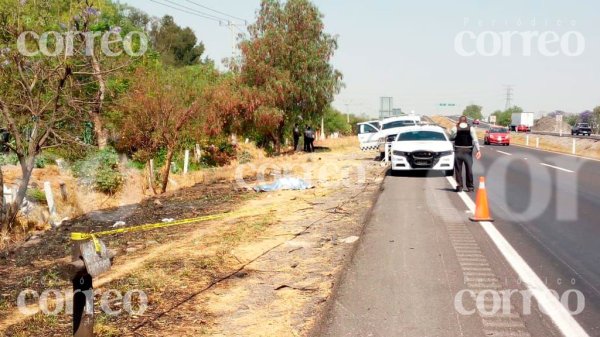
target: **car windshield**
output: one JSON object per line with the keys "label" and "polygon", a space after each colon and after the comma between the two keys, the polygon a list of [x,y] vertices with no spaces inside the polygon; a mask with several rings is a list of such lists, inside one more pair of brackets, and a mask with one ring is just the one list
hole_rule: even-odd
{"label": "car windshield", "polygon": [[579,123],[579,127],[586,128],[590,126],[587,124],[582,124],[584,123],[580,124]]}
{"label": "car windshield", "polygon": [[491,128],[490,131],[490,133],[508,133],[508,130],[505,128]]}
{"label": "car windshield", "polygon": [[429,131],[413,131],[411,132],[400,133],[397,140],[400,141],[445,141],[446,139],[445,135],[441,132]]}
{"label": "car windshield", "polygon": [[412,126],[416,125],[416,122],[413,120],[403,120],[399,121],[395,121],[384,124],[383,127],[384,131],[386,129],[402,127],[407,126]]}

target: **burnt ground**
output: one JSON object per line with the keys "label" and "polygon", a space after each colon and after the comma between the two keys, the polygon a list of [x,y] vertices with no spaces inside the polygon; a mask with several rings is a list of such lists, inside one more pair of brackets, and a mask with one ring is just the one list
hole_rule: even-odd
{"label": "burnt ground", "polygon": [[[17,295],[23,290],[70,289],[70,233],[74,231],[94,232],[111,229],[115,221],[124,220],[127,226],[159,222],[165,218],[182,219],[237,210],[252,211],[257,214],[227,219],[113,236],[102,238],[109,248],[118,251],[112,269],[95,281],[96,302],[107,289],[121,291],[142,290],[148,295],[148,309],[141,315],[107,315],[96,309],[95,335],[100,336],[195,336],[202,335],[225,336],[293,336],[309,334],[326,303],[356,242],[344,240],[360,234],[367,214],[378,191],[382,170],[369,156],[353,150],[345,153],[322,153],[294,159],[319,164],[334,164],[340,167],[359,164],[366,167],[366,182],[359,184],[351,183],[355,177],[335,177],[350,183],[300,191],[284,191],[259,194],[238,189],[234,183],[226,181],[205,185],[200,184],[134,205],[94,212],[68,222],[2,254],[0,261],[0,335],[13,336],[63,336],[71,334],[71,317],[65,314],[53,315],[36,314],[29,317],[19,315],[15,307]],[[109,304],[114,310],[123,308],[122,301],[113,298]]]}

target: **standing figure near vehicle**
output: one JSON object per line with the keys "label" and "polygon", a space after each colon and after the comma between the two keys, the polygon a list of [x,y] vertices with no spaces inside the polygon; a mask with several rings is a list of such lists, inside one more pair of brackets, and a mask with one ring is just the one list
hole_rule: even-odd
{"label": "standing figure near vehicle", "polygon": [[297,149],[297,147],[299,142],[300,134],[300,130],[298,124],[296,124],[294,125],[293,134],[293,139],[294,153]]}
{"label": "standing figure near vehicle", "polygon": [[458,124],[451,129],[451,140],[454,140],[455,158],[455,177],[457,184],[456,191],[459,192],[463,190],[463,180],[462,171],[463,165],[465,166],[466,182],[467,191],[471,192],[474,190],[473,173],[472,167],[473,165],[473,150],[476,149],[476,157],[479,161],[481,157],[480,147],[475,129],[469,125],[466,116],[460,116]]}

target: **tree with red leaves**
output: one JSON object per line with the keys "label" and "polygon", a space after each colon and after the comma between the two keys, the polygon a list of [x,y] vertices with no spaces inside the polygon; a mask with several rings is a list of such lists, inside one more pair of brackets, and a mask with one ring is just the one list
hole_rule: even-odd
{"label": "tree with red leaves", "polygon": [[174,69],[158,67],[154,69],[139,69],[135,75],[136,81],[127,95],[123,100],[123,117],[120,143],[128,146],[136,151],[136,158],[140,160],[148,160],[156,156],[161,148],[166,149],[166,156],[161,175],[160,194],[166,191],[172,159],[184,133],[195,130],[187,130],[205,117],[206,103],[203,98],[203,93],[210,84],[216,80],[218,73],[209,65],[200,65]]}

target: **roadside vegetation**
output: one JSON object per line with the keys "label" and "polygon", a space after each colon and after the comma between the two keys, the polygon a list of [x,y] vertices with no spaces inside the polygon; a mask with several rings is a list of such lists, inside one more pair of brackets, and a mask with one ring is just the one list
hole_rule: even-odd
{"label": "roadside vegetation", "polygon": [[[190,169],[228,165],[233,159],[248,161],[251,155],[235,149],[238,142],[248,140],[273,155],[284,153],[294,125],[310,126],[320,131],[322,122],[326,133],[350,134],[352,130],[344,115],[330,105],[342,85],[342,74],[331,65],[330,61],[337,47],[336,38],[323,31],[322,14],[309,0],[263,0],[254,23],[248,27],[249,38],[237,41],[241,57],[227,60],[228,70],[219,72],[213,61],[203,56],[205,49],[191,29],[178,26],[171,17],[153,18],[137,9],[110,0],[88,1],[48,1],[8,0],[0,3],[0,32],[0,127],[3,131],[1,165],[19,165],[21,173],[13,203],[6,203],[0,194],[0,232],[11,232],[18,221],[21,205],[27,196],[33,170],[62,160],[83,183],[110,196],[123,188],[123,157],[129,158],[129,166],[148,171],[152,160],[156,171],[150,187],[157,194],[166,192],[170,173],[181,171],[181,165],[171,165],[180,161],[184,149],[199,149]],[[18,37],[25,31],[37,32],[56,31],[62,34],[75,30],[72,55],[47,56],[40,54],[25,57],[17,48]],[[147,51],[138,57],[124,53],[111,58],[102,52],[99,38],[94,40],[91,54],[86,52],[86,33],[110,34],[115,39],[136,31],[144,32],[150,37]],[[30,36],[25,40],[28,50],[37,50],[39,43]],[[132,50],[141,50],[142,40],[133,38]],[[60,47],[59,40],[49,40],[50,49]],[[118,43],[111,46],[113,52],[123,52]],[[0,169],[0,185],[5,183]]]}

